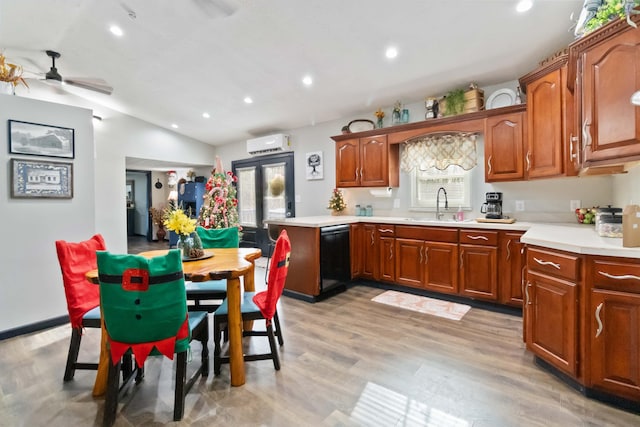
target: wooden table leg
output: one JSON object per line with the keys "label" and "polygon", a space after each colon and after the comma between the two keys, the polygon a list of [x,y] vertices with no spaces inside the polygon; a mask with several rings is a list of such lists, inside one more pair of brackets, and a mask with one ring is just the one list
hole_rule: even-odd
{"label": "wooden table leg", "polygon": [[104,395],[107,389],[108,373],[110,359],[107,348],[107,334],[104,323],[104,320],[101,320],[101,339],[99,363],[93,390],[93,397],[98,397]]}
{"label": "wooden table leg", "polygon": [[[249,271],[243,276],[244,288],[244,292],[255,292],[255,265],[253,261],[251,261],[251,267]],[[243,321],[243,330],[247,331],[251,331],[253,327],[253,320]]]}
{"label": "wooden table leg", "polygon": [[240,288],[240,281],[237,277],[227,279],[228,322],[229,336],[229,349],[231,380],[231,386],[240,386],[245,384],[245,375],[243,354],[242,345],[242,318],[240,310],[241,297]]}

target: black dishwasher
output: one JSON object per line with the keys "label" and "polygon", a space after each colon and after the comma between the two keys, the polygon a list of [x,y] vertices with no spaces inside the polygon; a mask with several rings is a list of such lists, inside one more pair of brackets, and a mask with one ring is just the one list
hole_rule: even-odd
{"label": "black dishwasher", "polygon": [[331,291],[338,292],[345,289],[344,283],[350,281],[351,277],[350,248],[350,240],[349,238],[350,228],[349,224],[343,225],[320,227],[320,265],[321,285],[320,294]]}

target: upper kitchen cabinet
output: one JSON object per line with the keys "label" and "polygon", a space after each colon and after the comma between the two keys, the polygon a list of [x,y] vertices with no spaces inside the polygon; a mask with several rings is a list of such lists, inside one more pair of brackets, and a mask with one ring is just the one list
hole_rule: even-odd
{"label": "upper kitchen cabinet", "polygon": [[521,86],[527,95],[527,131],[525,160],[526,164],[525,171],[527,179],[545,178],[566,175],[576,175],[579,170],[578,141],[573,131],[573,116],[574,106],[573,96],[567,87],[567,53],[554,58],[520,79]]}
{"label": "upper kitchen cabinet", "polygon": [[484,139],[485,149],[485,182],[500,181],[513,181],[525,179],[524,162],[524,139],[526,124],[526,117],[524,112],[518,112],[509,114],[487,117],[485,124],[485,135]]}
{"label": "upper kitchen cabinet", "polygon": [[386,187],[390,186],[397,187],[399,183],[399,144],[389,145],[386,134],[366,137],[342,140],[336,141],[336,187]]}
{"label": "upper kitchen cabinet", "polygon": [[640,108],[630,104],[630,96],[640,88],[640,30],[634,29],[624,21],[616,21],[573,43],[570,47],[570,64],[568,84],[580,102],[579,122],[581,127],[583,167],[610,165],[620,165],[640,159]]}

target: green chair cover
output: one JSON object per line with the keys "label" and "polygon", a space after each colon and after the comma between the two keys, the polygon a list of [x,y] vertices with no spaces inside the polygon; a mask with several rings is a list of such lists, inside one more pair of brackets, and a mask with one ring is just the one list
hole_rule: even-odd
{"label": "green chair cover", "polygon": [[117,363],[125,352],[131,349],[135,356],[137,365],[141,367],[149,353],[162,354],[173,360],[173,353],[184,351],[189,347],[190,333],[187,315],[186,295],[180,250],[171,250],[166,255],[150,258],[134,255],[111,254],[105,251],[97,251],[97,257],[101,302],[105,327],[108,335],[110,351],[113,364]]}
{"label": "green chair cover", "polygon": [[207,249],[210,248],[235,248],[239,247],[239,231],[237,227],[233,227],[220,229],[208,229],[198,226],[196,231],[202,242],[203,248]]}

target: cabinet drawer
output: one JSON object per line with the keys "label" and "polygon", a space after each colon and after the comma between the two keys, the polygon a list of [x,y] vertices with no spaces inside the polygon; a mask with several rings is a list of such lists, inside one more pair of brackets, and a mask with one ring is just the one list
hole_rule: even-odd
{"label": "cabinet drawer", "polygon": [[612,258],[603,259],[594,257],[589,259],[590,277],[593,282],[591,286],[599,288],[640,293],[640,260],[635,262],[626,259]]}
{"label": "cabinet drawer", "polygon": [[396,237],[401,238],[408,238],[429,241],[441,242],[458,243],[458,229],[453,228],[435,227],[407,226],[396,226]]}
{"label": "cabinet drawer", "polygon": [[474,230],[460,230],[459,241],[462,244],[471,244],[487,246],[497,246],[498,242],[498,231]]}
{"label": "cabinet drawer", "polygon": [[392,225],[381,224],[376,226],[378,237],[394,237],[395,235],[395,227],[396,226]]}
{"label": "cabinet drawer", "polygon": [[529,247],[526,252],[527,256],[527,270],[534,271],[549,275],[574,281],[580,280],[580,257],[575,255],[568,254],[560,252]]}

